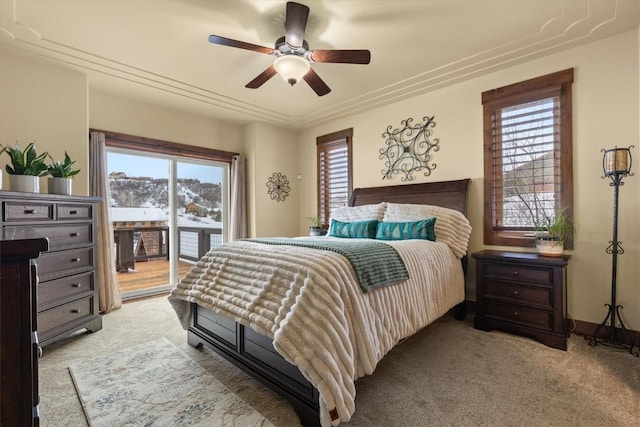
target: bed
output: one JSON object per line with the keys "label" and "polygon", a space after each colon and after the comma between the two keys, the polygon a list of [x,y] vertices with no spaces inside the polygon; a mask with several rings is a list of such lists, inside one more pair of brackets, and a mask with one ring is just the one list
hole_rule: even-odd
{"label": "bed", "polygon": [[[335,425],[348,421],[355,410],[355,379],[373,372],[376,365],[391,348],[451,310],[457,319],[464,319],[464,287],[467,257],[466,253],[471,227],[466,219],[467,197],[470,179],[462,180],[355,189],[352,193],[344,220],[331,225],[352,225],[375,210],[378,221],[392,227],[428,215],[435,216],[435,241],[398,240],[367,244],[392,247],[404,262],[409,278],[388,286],[384,285],[368,290],[362,290],[367,270],[356,266],[349,254],[324,248],[337,240],[356,242],[375,239],[344,239],[329,237],[321,241],[298,238],[281,242],[276,239],[252,239],[230,242],[209,252],[180,281],[172,291],[169,299],[188,334],[188,343],[196,348],[206,345],[232,362],[290,401],[304,426]],[[370,263],[370,269],[385,268],[393,262]],[[372,276],[392,276],[398,272],[384,272]]]}

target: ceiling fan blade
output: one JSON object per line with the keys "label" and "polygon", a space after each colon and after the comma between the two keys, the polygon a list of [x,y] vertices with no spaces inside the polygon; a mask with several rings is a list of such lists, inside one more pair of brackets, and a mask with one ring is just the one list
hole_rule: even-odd
{"label": "ceiling fan blade", "polygon": [[247,88],[256,89],[263,85],[266,82],[277,73],[275,67],[272,65],[266,69],[259,75],[250,82],[244,86]]}
{"label": "ceiling fan blade", "polygon": [[296,49],[302,47],[309,13],[309,9],[307,6],[293,2],[287,2],[286,7],[285,34],[285,41],[289,47]]}
{"label": "ceiling fan blade", "polygon": [[323,96],[332,91],[326,84],[318,75],[312,68],[304,76],[303,78],[308,84],[315,92],[319,96]]}
{"label": "ceiling fan blade", "polygon": [[235,40],[224,37],[214,35],[210,35],[208,39],[210,43],[226,46],[240,48],[261,53],[270,54],[274,54],[274,49],[240,41]]}
{"label": "ceiling fan blade", "polygon": [[312,50],[308,55],[313,62],[336,63],[368,64],[369,64],[371,55],[369,50]]}

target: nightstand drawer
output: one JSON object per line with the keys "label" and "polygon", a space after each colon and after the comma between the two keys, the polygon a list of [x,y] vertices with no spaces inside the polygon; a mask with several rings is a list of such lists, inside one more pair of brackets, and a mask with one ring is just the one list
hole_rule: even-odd
{"label": "nightstand drawer", "polygon": [[553,309],[553,298],[551,288],[540,288],[497,282],[489,282],[486,286],[486,291],[485,298],[501,299],[507,302],[516,302],[520,304],[533,306],[545,309]]}
{"label": "nightstand drawer", "polygon": [[511,265],[503,264],[487,263],[485,266],[484,277],[494,278],[511,281],[516,281],[529,283],[533,283],[552,286],[553,282],[553,269],[549,268],[517,265],[513,264]]}
{"label": "nightstand drawer", "polygon": [[486,301],[485,310],[485,316],[491,318],[495,318],[499,320],[506,320],[519,323],[528,326],[549,331],[553,329],[553,313],[547,311],[534,309],[516,305],[507,304],[491,301]]}
{"label": "nightstand drawer", "polygon": [[4,221],[10,222],[11,221],[53,221],[54,217],[54,205],[51,203],[32,203],[10,202],[4,202]]}

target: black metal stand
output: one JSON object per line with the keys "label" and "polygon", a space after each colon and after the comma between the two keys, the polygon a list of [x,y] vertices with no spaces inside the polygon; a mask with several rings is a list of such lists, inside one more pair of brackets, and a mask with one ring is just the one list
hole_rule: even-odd
{"label": "black metal stand", "polygon": [[[629,353],[640,358],[640,351],[634,349],[634,342],[623,322],[620,313],[624,306],[616,304],[617,260],[617,256],[625,253],[618,238],[618,209],[619,187],[624,184],[622,180],[629,172],[614,172],[616,173],[605,174],[610,177],[612,181],[610,185],[614,187],[613,228],[613,238],[606,250],[607,253],[612,255],[612,273],[611,296],[611,303],[605,305],[608,309],[608,313],[604,320],[597,328],[592,336],[586,337],[589,341],[589,345],[594,346],[601,344],[607,346],[625,350],[629,350]],[[606,332],[606,337],[600,337],[599,334],[603,328]],[[616,328],[616,318],[620,325],[620,328]]]}

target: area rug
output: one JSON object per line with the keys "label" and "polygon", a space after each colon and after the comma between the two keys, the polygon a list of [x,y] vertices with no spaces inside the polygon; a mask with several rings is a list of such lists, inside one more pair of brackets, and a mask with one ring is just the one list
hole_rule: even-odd
{"label": "area rug", "polygon": [[272,427],[271,423],[168,341],[161,339],[71,365],[69,369],[88,422],[91,427],[112,426],[205,426]]}

